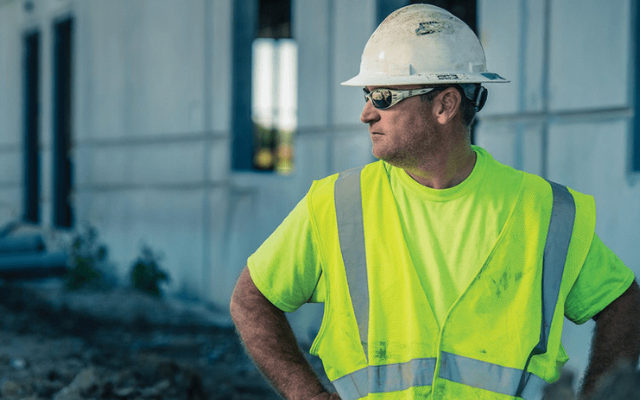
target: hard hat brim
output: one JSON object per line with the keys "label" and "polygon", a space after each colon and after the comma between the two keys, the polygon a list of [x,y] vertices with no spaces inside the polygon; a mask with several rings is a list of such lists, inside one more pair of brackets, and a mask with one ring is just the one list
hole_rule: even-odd
{"label": "hard hat brim", "polygon": [[344,86],[355,86],[359,87],[370,86],[385,86],[408,85],[439,85],[454,84],[477,83],[506,83],[511,82],[497,74],[489,72],[481,73],[444,73],[422,74],[417,74],[405,76],[391,76],[380,74],[373,74],[361,73],[354,77],[340,84]]}

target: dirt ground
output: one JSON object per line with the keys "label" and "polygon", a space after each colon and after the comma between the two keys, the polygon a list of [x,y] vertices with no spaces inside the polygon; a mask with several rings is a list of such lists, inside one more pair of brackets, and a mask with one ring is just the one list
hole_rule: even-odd
{"label": "dirt ground", "polygon": [[[129,399],[133,400],[206,399],[278,399],[245,354],[233,330],[227,321],[201,306],[180,304],[156,299],[131,290],[120,289],[109,292],[66,292],[56,282],[43,285],[3,284],[0,299],[0,399],[44,399],[65,400],[88,399]],[[322,368],[317,359],[312,361],[315,368]]]}

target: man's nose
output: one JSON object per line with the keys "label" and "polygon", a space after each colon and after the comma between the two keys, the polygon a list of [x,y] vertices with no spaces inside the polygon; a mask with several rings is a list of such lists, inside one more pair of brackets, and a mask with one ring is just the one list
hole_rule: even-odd
{"label": "man's nose", "polygon": [[360,118],[361,122],[367,124],[374,122],[380,119],[380,114],[378,109],[373,106],[372,101],[368,100],[366,102]]}

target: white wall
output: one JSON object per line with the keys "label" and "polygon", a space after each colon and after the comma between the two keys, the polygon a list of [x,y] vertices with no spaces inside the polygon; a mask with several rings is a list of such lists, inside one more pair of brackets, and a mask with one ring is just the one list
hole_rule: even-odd
{"label": "white wall", "polygon": [[0,63],[0,115],[0,171],[6,171],[0,175],[0,221],[7,221],[22,217],[20,205],[22,174],[21,145],[20,136],[8,133],[21,132],[22,126],[21,112],[22,108],[22,83],[20,79],[21,73],[22,43],[20,27],[22,22],[16,17],[20,10],[20,3],[14,2],[1,5],[7,11],[0,13]]}
{"label": "white wall", "polygon": [[[295,172],[288,176],[232,171],[230,167],[231,141],[232,23],[232,0],[156,0],[150,1],[110,0],[106,1],[54,0],[33,1],[33,9],[27,12],[25,0],[0,0],[0,121],[0,201],[0,223],[21,217],[22,177],[22,95],[21,34],[34,28],[41,32],[41,206],[43,229],[52,229],[50,192],[53,180],[51,164],[52,122],[52,29],[55,19],[65,16],[74,17],[73,92],[73,140],[74,186],[73,201],[77,227],[89,222],[97,228],[100,239],[109,247],[111,259],[124,279],[143,242],[164,254],[162,265],[173,279],[167,289],[173,293],[201,299],[226,309],[236,279],[249,256],[275,228],[307,191],[313,180],[372,160],[366,127],[358,121],[363,101],[359,90],[338,85],[358,72],[361,50],[375,26],[375,2],[367,0],[342,1],[295,0],[292,8],[294,37],[299,45],[298,130],[295,146]],[[311,306],[293,316],[293,323],[303,335],[314,330],[311,320],[317,320],[319,308]]]}

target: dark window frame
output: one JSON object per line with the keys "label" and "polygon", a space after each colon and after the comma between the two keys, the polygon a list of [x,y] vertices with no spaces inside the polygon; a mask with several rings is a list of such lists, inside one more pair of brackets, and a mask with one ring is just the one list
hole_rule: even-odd
{"label": "dark window frame", "polygon": [[[258,38],[291,38],[292,14],[292,0],[236,0],[233,7],[233,68],[232,91],[233,95],[232,106],[231,130],[232,134],[232,170],[240,172],[274,172],[274,168],[266,169],[259,169],[254,161],[257,148],[261,146],[258,129],[254,124],[252,117],[253,67],[253,56],[252,51],[253,41]],[[276,5],[285,1],[289,1],[288,13],[269,14],[260,12],[261,6]],[[275,154],[276,139],[266,141]]]}
{"label": "dark window frame", "polygon": [[74,220],[71,195],[73,191],[73,165],[71,160],[73,112],[73,58],[74,18],[69,16],[54,21],[53,28],[53,159],[53,225],[60,228],[73,228]]}
{"label": "dark window frame", "polygon": [[253,167],[253,147],[251,106],[252,80],[252,49],[251,44],[257,32],[258,10],[258,0],[235,0],[233,12],[233,54],[232,61],[233,65],[232,96],[232,166],[233,170],[242,171],[251,171]]}
{"label": "dark window frame", "polygon": [[40,139],[40,71],[41,35],[38,30],[25,32],[22,39],[23,45],[23,156],[23,210],[22,219],[27,222],[40,223],[40,210],[39,206],[40,190],[40,159],[39,155]]}

